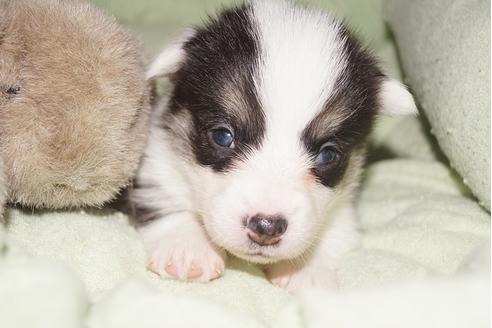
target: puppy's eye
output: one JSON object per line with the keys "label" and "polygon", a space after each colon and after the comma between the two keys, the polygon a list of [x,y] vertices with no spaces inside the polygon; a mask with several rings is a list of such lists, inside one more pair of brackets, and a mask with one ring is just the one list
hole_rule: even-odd
{"label": "puppy's eye", "polygon": [[315,160],[315,163],[320,166],[328,165],[334,163],[338,160],[339,154],[337,150],[333,145],[329,144],[324,144],[321,148]]}
{"label": "puppy's eye", "polygon": [[227,148],[233,148],[234,146],[234,137],[231,131],[228,129],[224,127],[220,127],[210,131],[210,137],[213,142],[219,146]]}
{"label": "puppy's eye", "polygon": [[6,94],[13,95],[17,95],[20,91],[20,86],[14,86],[9,88],[8,88],[6,92],[8,93]]}

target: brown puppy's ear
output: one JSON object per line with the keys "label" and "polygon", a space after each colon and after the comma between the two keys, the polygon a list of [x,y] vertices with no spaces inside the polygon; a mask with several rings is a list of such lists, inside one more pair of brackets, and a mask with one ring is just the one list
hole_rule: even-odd
{"label": "brown puppy's ear", "polygon": [[174,40],[162,50],[152,63],[147,71],[146,75],[147,79],[154,79],[160,77],[165,77],[177,72],[181,65],[184,61],[185,57],[185,52],[183,48],[183,45],[194,36],[195,32],[193,29],[186,29],[179,37]]}

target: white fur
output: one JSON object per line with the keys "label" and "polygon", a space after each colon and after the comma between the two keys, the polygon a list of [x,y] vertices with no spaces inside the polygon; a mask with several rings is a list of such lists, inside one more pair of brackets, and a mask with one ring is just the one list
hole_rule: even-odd
{"label": "white fur", "polygon": [[171,74],[177,71],[184,58],[185,54],[182,47],[183,43],[190,39],[195,33],[193,29],[188,29],[177,38],[170,43],[156,58],[153,62],[148,70],[146,75],[147,79],[151,79],[162,76],[166,76]]}
{"label": "white fur", "polygon": [[225,252],[218,247],[212,244],[196,218],[194,213],[184,211],[172,214],[166,216],[165,220],[157,220],[139,230],[145,242],[145,245],[150,256],[149,263],[149,268],[158,274],[175,276],[181,280],[185,280],[189,279],[204,282],[209,281],[223,274],[225,263]]}
{"label": "white fur", "polygon": [[381,104],[383,112],[387,114],[394,115],[398,115],[417,114],[418,112],[417,108],[414,101],[413,96],[409,92],[405,86],[398,81],[394,79],[388,78],[383,82],[380,93]]}
{"label": "white fur", "polygon": [[338,286],[337,275],[337,266],[342,256],[357,246],[359,242],[359,235],[356,228],[357,227],[356,216],[352,207],[346,205],[332,210],[333,220],[331,220],[321,236],[319,236],[318,244],[305,254],[300,261],[293,260],[281,261],[272,265],[267,268],[266,273],[267,277],[275,284],[291,292],[296,292],[303,287],[308,286],[318,286],[328,288],[335,288]]}
{"label": "white fur", "polygon": [[257,83],[262,102],[263,109],[267,114],[268,123],[278,125],[269,129],[279,127],[283,130],[280,136],[283,140],[286,132],[297,135],[323,106],[325,101],[333,91],[337,80],[342,72],[345,65],[345,59],[342,52],[343,44],[336,38],[341,24],[326,13],[299,8],[290,3],[275,1],[254,1],[254,15],[258,25],[261,48],[260,79]]}
{"label": "white fur", "polygon": [[[143,203],[151,207],[161,209],[163,219],[159,219],[139,229],[144,241],[145,246],[149,254],[149,269],[164,276],[172,275],[182,280],[208,281],[222,275],[224,268],[225,252],[211,242],[206,235],[201,225],[201,217],[197,207],[194,188],[200,188],[200,176],[205,177],[197,172],[197,168],[183,161],[172,149],[172,142],[160,128],[152,124],[149,140],[138,176],[140,183],[155,185],[152,189],[137,189],[133,196],[134,201]],[[193,279],[187,276],[193,270],[201,270],[202,274]],[[165,271],[170,266],[174,267],[175,273]]]}

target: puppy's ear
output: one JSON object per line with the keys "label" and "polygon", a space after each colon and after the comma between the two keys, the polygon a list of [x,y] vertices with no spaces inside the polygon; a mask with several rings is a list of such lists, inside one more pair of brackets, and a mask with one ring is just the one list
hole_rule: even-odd
{"label": "puppy's ear", "polygon": [[185,52],[183,48],[183,45],[194,36],[195,32],[193,29],[187,29],[177,38],[173,40],[170,44],[166,46],[156,58],[150,66],[148,70],[146,75],[147,79],[155,79],[155,78],[168,76],[178,71],[185,58]]}
{"label": "puppy's ear", "polygon": [[403,84],[396,80],[388,77],[386,77],[381,86],[379,95],[383,113],[391,115],[397,115],[416,114],[418,113],[417,108],[412,95]]}

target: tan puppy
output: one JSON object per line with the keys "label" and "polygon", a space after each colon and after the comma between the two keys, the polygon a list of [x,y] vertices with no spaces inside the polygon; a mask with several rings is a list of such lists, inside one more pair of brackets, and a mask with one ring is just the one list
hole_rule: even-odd
{"label": "tan puppy", "polygon": [[87,205],[99,205],[113,198],[118,191],[127,184],[137,167],[146,138],[150,98],[150,89],[145,77],[145,61],[141,45],[113,19],[86,2],[54,0],[0,0],[0,157],[4,163],[0,167],[0,213],[5,193],[7,201],[32,207],[60,208]]}

